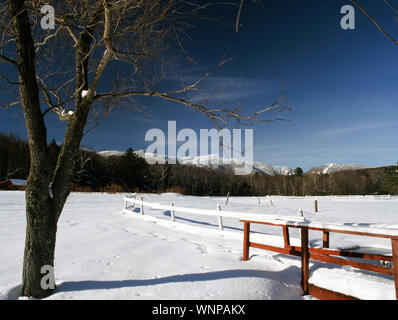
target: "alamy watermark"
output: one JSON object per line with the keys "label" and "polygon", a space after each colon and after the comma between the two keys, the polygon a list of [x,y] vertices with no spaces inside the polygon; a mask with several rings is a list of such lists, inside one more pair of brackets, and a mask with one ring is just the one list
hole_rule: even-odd
{"label": "alamy watermark", "polygon": [[50,265],[46,265],[41,268],[41,274],[45,274],[44,275],[41,279],[40,285],[43,290],[51,290],[55,289],[55,284],[54,267]]}
{"label": "alamy watermark", "polygon": [[[223,163],[232,165],[234,160],[240,162],[241,166],[237,167],[235,162],[234,172],[238,175],[247,175],[252,172],[253,154],[253,129],[245,129],[245,141],[243,153],[241,147],[242,134],[241,129],[230,130],[226,129],[219,131],[215,129],[201,129],[199,138],[200,156],[208,155],[208,140],[210,137],[211,143],[211,150],[210,165],[219,165],[222,158]],[[183,129],[176,133],[176,121],[169,121],[168,126],[168,133],[167,137],[168,151],[167,158],[165,152],[166,144],[166,135],[161,129],[152,129],[147,132],[145,136],[145,141],[155,141],[146,149],[146,159],[149,164],[160,163],[165,163],[167,159],[168,164],[175,164],[180,159],[186,157],[197,157],[198,139],[196,132],[191,129]],[[355,10],[353,6],[349,5],[345,5],[341,8],[340,13],[345,15],[341,18],[340,25],[343,30],[351,30],[355,29]],[[41,7],[41,13],[44,15],[41,20],[41,28],[45,30],[51,29],[55,29],[55,10],[53,6],[49,5],[45,5]],[[222,141],[223,157],[219,157],[220,143]],[[177,150],[177,142],[186,142],[181,145]],[[189,141],[185,141],[187,137]]]}
{"label": "alamy watermark", "polygon": [[[340,13],[344,15],[340,21],[340,25],[343,30],[355,30],[355,8],[351,5],[345,5],[341,8]],[[47,4],[41,7],[41,13],[44,15],[41,20],[41,28],[45,30],[51,29],[55,29],[55,10],[53,6]]]}
{"label": "alamy watermark", "polygon": [[41,7],[41,13],[44,14],[44,15],[41,20],[41,28],[45,30],[52,29],[52,30],[55,29],[55,10],[53,6],[49,5],[45,5]]}
{"label": "alamy watermark", "polygon": [[[146,132],[145,141],[152,142],[147,148],[145,154],[145,158],[149,165],[157,163],[162,164],[174,164],[189,159],[197,159],[201,164],[216,165],[231,165],[236,175],[250,175],[253,169],[253,129],[244,129],[244,143],[242,146],[242,129],[223,129],[219,131],[215,129],[200,129],[199,135],[192,129],[186,128],[177,132],[176,125],[176,121],[168,121],[168,128],[167,135],[162,129],[151,129]],[[222,149],[222,156],[220,156],[220,149]],[[198,159],[198,148],[200,157]],[[167,156],[166,153],[166,143],[167,145]]]}
{"label": "alamy watermark", "polygon": [[349,5],[346,5],[342,7],[340,13],[345,15],[341,18],[340,25],[343,30],[353,30],[356,28],[355,25],[355,10],[353,6]]}

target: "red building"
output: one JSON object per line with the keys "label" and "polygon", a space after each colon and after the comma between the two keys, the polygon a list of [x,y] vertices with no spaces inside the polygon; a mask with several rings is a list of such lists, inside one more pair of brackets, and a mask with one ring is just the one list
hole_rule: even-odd
{"label": "red building", "polygon": [[18,189],[18,188],[26,186],[26,180],[16,179],[8,179],[4,181],[1,181],[0,184],[0,189]]}

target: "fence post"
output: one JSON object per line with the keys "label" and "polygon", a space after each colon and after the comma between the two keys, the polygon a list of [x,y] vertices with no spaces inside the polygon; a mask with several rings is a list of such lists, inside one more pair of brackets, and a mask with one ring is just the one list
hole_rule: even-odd
{"label": "fence post", "polygon": [[284,244],[285,248],[288,248],[290,245],[289,228],[287,226],[283,226],[283,232],[284,240]]}
{"label": "fence post", "polygon": [[[219,230],[221,230],[222,232],[223,228],[223,224],[222,217],[221,215],[219,216],[218,217]],[[221,212],[221,207],[219,203],[217,206],[217,211],[220,212]]]}
{"label": "fence post", "polygon": [[[142,215],[144,215],[144,206],[141,202],[140,209],[141,216]],[[143,202],[143,197],[141,197],[141,201]]]}
{"label": "fence post", "polygon": [[[172,210],[170,211],[171,217],[172,222],[175,222],[175,215],[174,210]],[[170,205],[171,205],[173,208],[174,204],[172,201]]]}
{"label": "fence post", "polygon": [[[132,209],[136,208],[135,207],[135,202],[133,202],[132,205]],[[137,200],[137,194],[134,194],[134,199]]]}
{"label": "fence post", "polygon": [[300,208],[298,211],[298,215],[299,217],[303,217],[303,210]]}
{"label": "fence post", "polygon": [[318,200],[315,200],[314,206],[315,208],[314,207],[316,214],[318,211]]}
{"label": "fence post", "polygon": [[244,231],[243,250],[243,255],[242,259],[243,261],[247,261],[249,259],[250,241],[250,223],[245,221],[244,222]]}
{"label": "fence post", "polygon": [[226,206],[228,204],[229,200],[230,192],[227,193]]}
{"label": "fence post", "polygon": [[301,248],[302,276],[302,288],[303,286],[304,295],[308,295],[309,293],[308,281],[309,277],[309,258],[308,237],[308,227],[301,227]]}
{"label": "fence post", "polygon": [[323,248],[329,248],[330,244],[330,237],[329,232],[325,231],[323,233]]}
{"label": "fence post", "polygon": [[393,269],[395,285],[396,298],[398,301],[398,238],[394,238],[390,241],[392,242],[392,247],[393,265]]}

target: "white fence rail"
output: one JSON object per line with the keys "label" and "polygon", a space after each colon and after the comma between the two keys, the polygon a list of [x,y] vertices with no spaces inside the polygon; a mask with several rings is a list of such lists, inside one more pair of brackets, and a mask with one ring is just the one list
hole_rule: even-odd
{"label": "white fence rail", "polygon": [[199,209],[188,207],[183,207],[175,206],[173,202],[168,205],[144,201],[143,197],[133,196],[135,197],[124,197],[124,206],[121,212],[132,213],[131,206],[133,210],[137,205],[140,209],[140,214],[144,216],[144,206],[156,210],[163,210],[170,211],[170,217],[172,222],[175,222],[177,212],[200,215],[217,217],[218,221],[219,230],[224,230],[223,217],[235,218],[236,219],[269,219],[281,221],[300,222],[305,221],[304,217],[292,216],[284,216],[255,213],[248,213],[229,211],[222,211],[220,204],[217,205],[215,210],[205,209]]}
{"label": "white fence rail", "polygon": [[[229,211],[222,211],[220,204],[217,205],[215,210],[205,209],[199,209],[188,207],[183,207],[175,206],[173,202],[168,205],[144,201],[143,197],[141,196],[137,199],[138,195],[131,197],[124,197],[124,207],[121,212],[132,213],[131,207],[133,208],[137,205],[140,209],[140,213],[144,216],[144,207],[148,207],[155,210],[163,210],[170,211],[170,217],[172,222],[175,222],[176,218],[176,212],[217,217],[218,221],[219,230],[224,230],[223,217],[233,218],[239,220],[243,219],[247,220],[258,221],[260,220],[270,222],[282,224],[292,227],[295,226],[303,226],[315,228],[326,228],[348,232],[374,234],[398,237],[398,230],[395,226],[387,227],[361,226],[353,225],[353,226],[330,223],[323,223],[315,221],[306,220],[305,217],[295,216],[287,216],[273,215],[258,213],[248,213]],[[129,203],[132,205],[129,207]]]}

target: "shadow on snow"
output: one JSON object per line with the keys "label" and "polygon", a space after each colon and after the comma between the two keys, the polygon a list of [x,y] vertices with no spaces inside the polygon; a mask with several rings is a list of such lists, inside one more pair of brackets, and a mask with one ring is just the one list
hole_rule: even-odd
{"label": "shadow on snow", "polygon": [[279,271],[243,270],[239,269],[233,270],[228,270],[209,272],[167,276],[160,278],[136,280],[121,280],[99,281],[94,280],[76,281],[67,281],[58,285],[54,293],[75,291],[98,290],[104,289],[105,290],[144,286],[150,286],[173,283],[192,282],[212,281],[225,279],[244,278],[246,277],[267,279],[283,283],[285,287],[296,286],[300,286],[300,271],[298,267],[294,266],[291,266],[283,270]]}

